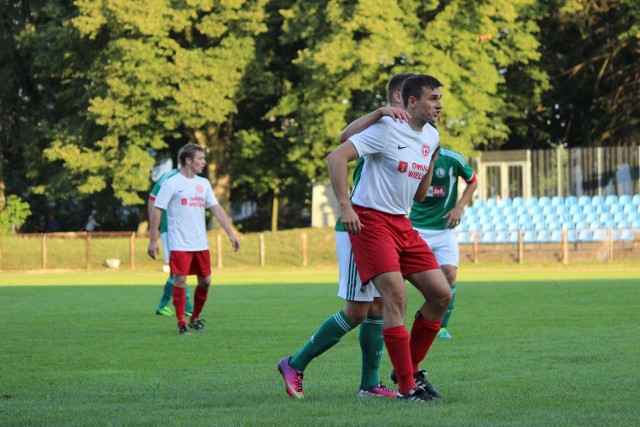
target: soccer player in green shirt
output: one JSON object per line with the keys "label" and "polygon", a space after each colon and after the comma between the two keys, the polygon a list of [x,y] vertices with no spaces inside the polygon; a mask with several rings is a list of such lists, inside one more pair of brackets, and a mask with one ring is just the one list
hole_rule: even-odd
{"label": "soccer player in green shirt", "polygon": [[[464,211],[477,187],[477,180],[474,172],[462,155],[455,151],[442,148],[436,161],[432,182],[426,197],[421,201],[414,202],[409,217],[413,225],[434,253],[452,290],[452,300],[442,322],[441,329],[438,335],[441,338],[453,338],[448,330],[448,323],[453,310],[456,293],[456,287],[457,269],[459,261],[459,249],[455,227],[459,224]],[[458,178],[463,178],[467,185],[458,201]]]}
{"label": "soccer player in green shirt", "polygon": [[[169,274],[169,276],[165,283],[161,299],[155,311],[157,315],[169,316],[173,316],[174,312],[169,306],[173,293],[173,275]],[[154,209],[156,196],[159,192],[162,185],[167,179],[175,175],[179,172],[179,168],[175,168],[162,174],[154,186],[149,196],[148,203],[149,217],[150,219]],[[165,264],[169,264],[170,251],[168,241],[168,230],[166,210],[162,210],[161,219],[159,228],[162,245]],[[188,289],[189,288],[185,287],[186,309],[186,315],[191,315],[193,308],[189,298]]]}

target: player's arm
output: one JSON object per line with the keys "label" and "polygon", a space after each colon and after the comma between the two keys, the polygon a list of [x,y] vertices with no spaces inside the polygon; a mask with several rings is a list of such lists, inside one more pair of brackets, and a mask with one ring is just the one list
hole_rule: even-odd
{"label": "player's arm", "polygon": [[422,201],[426,196],[428,192],[429,188],[431,184],[437,158],[440,150],[440,146],[438,146],[432,156],[428,170],[427,174],[423,177],[418,187],[414,196],[414,201]]}
{"label": "player's arm", "polygon": [[158,237],[159,239],[159,228],[161,217],[162,209],[154,206],[153,211],[150,212],[150,217],[149,244],[147,252],[149,256],[154,260],[159,253]]}
{"label": "player's arm", "polygon": [[234,233],[227,216],[225,210],[219,205],[215,205],[209,208],[211,212],[216,218],[228,236],[233,246],[234,252],[238,251],[240,247],[240,244]]}
{"label": "player's arm", "polygon": [[391,117],[395,121],[408,121],[411,117],[407,111],[401,108],[387,106],[379,108],[351,122],[341,133],[339,139],[342,144],[352,136],[361,132],[370,126],[378,122],[382,117],[387,116]]}
{"label": "player's arm", "polygon": [[349,140],[340,145],[331,153],[327,157],[329,176],[333,190],[338,202],[339,206],[340,219],[346,231],[353,234],[359,234],[361,230],[361,223],[351,204],[347,181],[348,177],[348,163],[358,158],[359,154],[352,142]]}
{"label": "player's arm", "polygon": [[[468,183],[461,196],[459,200],[456,204],[454,208],[443,216],[443,218],[448,217],[446,228],[455,228],[460,222],[465,208],[468,204],[473,194],[477,190],[478,183],[475,175],[474,174],[472,182]],[[452,184],[456,185],[457,183]]]}

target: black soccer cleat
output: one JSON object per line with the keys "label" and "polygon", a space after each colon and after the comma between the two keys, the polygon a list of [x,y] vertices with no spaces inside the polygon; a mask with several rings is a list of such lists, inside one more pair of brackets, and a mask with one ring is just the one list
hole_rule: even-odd
{"label": "black soccer cleat", "polygon": [[418,385],[409,392],[408,394],[404,395],[398,392],[397,397],[399,400],[415,402],[425,402],[430,401],[435,398],[427,392],[423,387]]}
{"label": "black soccer cleat", "polygon": [[[426,377],[426,371],[422,370],[414,374],[414,378],[416,385],[421,387],[430,395],[434,398],[441,398],[441,393],[437,389],[430,384]],[[394,384],[397,384],[398,382],[395,370],[392,370],[391,379]]]}
{"label": "black soccer cleat", "polygon": [[204,324],[204,320],[200,319],[194,319],[190,318],[189,321],[188,326],[193,329],[200,332],[203,332],[205,328]]}
{"label": "black soccer cleat", "polygon": [[180,325],[178,329],[178,333],[181,335],[190,335],[190,331],[188,330],[186,325]]}

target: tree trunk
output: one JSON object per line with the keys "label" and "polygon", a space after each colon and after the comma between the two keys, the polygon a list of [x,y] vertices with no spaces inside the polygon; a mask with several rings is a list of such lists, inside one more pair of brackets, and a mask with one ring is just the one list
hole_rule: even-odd
{"label": "tree trunk", "polygon": [[[207,177],[211,182],[214,192],[221,206],[227,213],[230,218],[230,187],[231,183],[230,170],[230,157],[229,153],[230,135],[224,130],[230,126],[231,118],[227,124],[219,127],[213,124],[208,124],[201,128],[193,131],[193,137],[196,143],[203,147],[207,151],[206,155],[207,163]],[[218,221],[211,221],[209,224],[209,230],[219,228]]]}
{"label": "tree trunk", "polygon": [[272,215],[271,227],[271,231],[275,233],[278,229],[278,222],[279,200],[279,189],[275,188],[273,191]]}

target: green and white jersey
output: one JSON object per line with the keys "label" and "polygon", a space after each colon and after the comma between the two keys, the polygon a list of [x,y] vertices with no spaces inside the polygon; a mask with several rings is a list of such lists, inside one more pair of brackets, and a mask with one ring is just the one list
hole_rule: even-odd
{"label": "green and white jersey", "polygon": [[[162,174],[152,189],[150,194],[149,199],[155,202],[156,197],[159,192],[162,185],[167,179],[177,174],[179,169],[175,168]],[[166,210],[163,210],[161,217],[161,221],[159,229],[160,233],[166,233],[168,230],[167,217]]]}
{"label": "green and white jersey", "polygon": [[[356,166],[354,171],[353,178],[354,181],[353,188],[355,188],[360,179],[362,170],[364,163],[364,158],[359,158],[356,162]],[[343,226],[343,225],[339,218],[336,223],[335,228],[334,230],[338,232],[344,232],[346,231]]]}
{"label": "green and white jersey", "polygon": [[419,229],[442,230],[446,229],[447,218],[442,217],[454,208],[458,199],[457,189],[458,177],[462,177],[468,184],[473,183],[476,178],[474,171],[460,154],[452,150],[441,148],[436,162],[431,185],[424,200],[420,202],[414,201],[409,217],[414,227]]}

